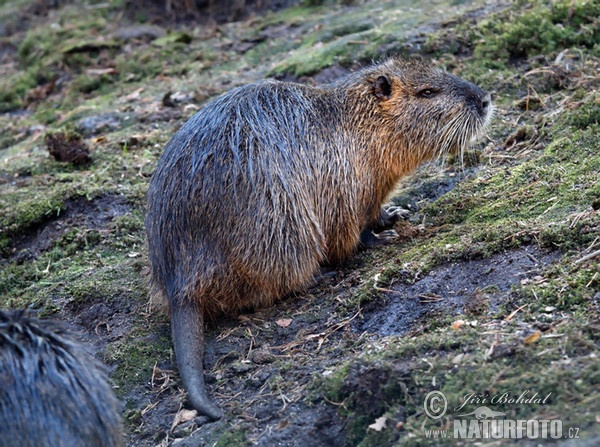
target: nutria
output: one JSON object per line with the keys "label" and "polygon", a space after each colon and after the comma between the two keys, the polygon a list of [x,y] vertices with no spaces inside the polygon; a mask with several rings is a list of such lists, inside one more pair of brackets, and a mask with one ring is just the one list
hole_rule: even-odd
{"label": "nutria", "polygon": [[[420,164],[448,153],[459,153],[487,126],[492,110],[490,95],[471,83],[422,62],[390,59],[331,85],[313,87],[295,83],[266,80],[236,88],[208,103],[181,128],[166,145],[148,188],[146,226],[151,266],[151,300],[166,300],[170,307],[173,338],[179,371],[190,401],[199,412],[216,419],[221,412],[206,396],[203,374],[203,321],[218,314],[231,314],[247,308],[267,306],[286,293],[303,288],[323,263],[339,263],[356,249],[360,241],[369,246],[381,239],[370,230],[387,226],[393,213],[380,208],[400,177],[414,170]],[[394,235],[384,231],[384,240]]]}
{"label": "nutria", "polygon": [[113,447],[125,445],[123,435],[118,402],[104,375],[80,345],[74,342],[69,334],[55,322],[30,318],[20,311],[0,311],[0,380],[2,387],[0,394],[0,446],[39,447]]}

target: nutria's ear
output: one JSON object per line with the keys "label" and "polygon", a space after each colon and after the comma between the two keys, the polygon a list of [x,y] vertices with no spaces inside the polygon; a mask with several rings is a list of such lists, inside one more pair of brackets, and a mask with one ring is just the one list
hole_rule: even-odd
{"label": "nutria's ear", "polygon": [[389,79],[386,75],[380,75],[375,81],[373,86],[374,90],[374,93],[376,97],[382,100],[386,100],[391,97],[392,89],[391,83]]}

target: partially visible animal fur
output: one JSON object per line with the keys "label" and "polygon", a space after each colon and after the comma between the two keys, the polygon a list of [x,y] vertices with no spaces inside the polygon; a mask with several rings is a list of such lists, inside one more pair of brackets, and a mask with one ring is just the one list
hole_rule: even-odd
{"label": "partially visible animal fur", "polygon": [[81,346],[73,341],[63,328],[54,322],[30,318],[20,311],[0,311],[0,447],[114,447],[125,446],[118,402],[105,376]]}

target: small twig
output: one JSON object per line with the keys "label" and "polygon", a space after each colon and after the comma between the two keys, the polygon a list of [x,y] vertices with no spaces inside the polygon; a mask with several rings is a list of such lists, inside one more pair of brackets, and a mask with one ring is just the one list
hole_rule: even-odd
{"label": "small twig", "polygon": [[254,336],[252,333],[250,328],[246,328],[246,331],[250,338],[250,344],[247,355],[246,354],[246,359],[250,359],[250,356],[252,352],[255,340],[254,341]]}
{"label": "small twig", "polygon": [[549,353],[553,352],[554,351],[558,349],[556,348],[549,348],[534,355],[540,357]]}
{"label": "small twig", "polygon": [[520,311],[524,308],[530,305],[528,304],[526,304],[514,310],[510,315],[505,318],[505,321],[509,321]]}
{"label": "small twig", "polygon": [[156,407],[160,402],[161,401],[157,401],[148,405],[143,409],[142,408],[141,415],[143,416],[150,411]]}
{"label": "small twig", "polygon": [[528,258],[535,264],[539,264],[539,262],[532,254],[525,252],[527,253],[525,253]]}
{"label": "small twig", "polygon": [[493,334],[495,335],[494,340],[490,346],[490,347],[485,356],[486,359],[491,358],[491,356],[493,353],[496,346],[500,345],[500,334],[498,333]]}
{"label": "small twig", "polygon": [[511,368],[511,366],[507,366],[494,376],[491,382],[488,386],[487,389],[492,389],[493,387],[496,383],[502,376],[505,372]]}
{"label": "small twig", "polygon": [[[535,89],[529,84],[528,83],[528,88],[530,88],[533,92],[535,96],[540,102],[543,108],[546,109],[547,107],[546,105]],[[529,94],[528,96],[527,107],[529,104]]]}
{"label": "small twig", "polygon": [[575,215],[575,216],[569,227],[570,229],[574,228],[574,227],[580,219],[588,213],[588,211],[584,211]]}
{"label": "small twig", "polygon": [[284,412],[287,407],[288,402],[290,402],[290,401],[280,390],[280,396],[279,396],[283,403],[283,407],[278,411],[280,412]]}
{"label": "small twig", "polygon": [[377,273],[373,278],[374,284],[373,283],[373,288],[378,291],[383,292],[389,293],[398,294],[399,292],[392,289],[384,288],[378,286],[377,284],[381,275],[381,273]]}
{"label": "small twig", "polygon": [[600,256],[600,250],[597,250],[589,254],[574,262],[575,265],[580,264],[596,257]]}
{"label": "small twig", "polygon": [[588,251],[592,249],[596,243],[598,241],[599,237],[596,237],[593,242],[592,242],[590,246],[587,247],[586,251]]}
{"label": "small twig", "polygon": [[557,74],[553,71],[549,69],[538,68],[530,71],[524,74],[524,78],[525,77],[535,74],[542,73],[546,73],[554,75],[556,75]]}
{"label": "small twig", "polygon": [[324,396],[321,396],[323,399],[324,400],[328,403],[337,406],[346,408],[345,407],[345,401],[339,402],[335,402],[328,399]]}
{"label": "small twig", "polygon": [[423,294],[418,296],[420,302],[423,303],[432,303],[436,302],[441,301],[444,299],[438,295],[434,293],[430,293],[432,294]]}
{"label": "small twig", "polygon": [[85,9],[89,10],[104,9],[105,9],[110,7],[110,3],[108,2],[104,3],[100,3],[93,5],[87,5],[86,4]]}

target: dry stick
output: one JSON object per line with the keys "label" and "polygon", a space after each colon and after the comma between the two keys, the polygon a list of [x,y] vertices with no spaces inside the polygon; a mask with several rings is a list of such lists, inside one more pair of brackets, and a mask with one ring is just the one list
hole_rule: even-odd
{"label": "dry stick", "polygon": [[575,265],[580,264],[594,258],[598,256],[600,256],[600,250],[597,250],[589,254],[574,262]]}
{"label": "dry stick", "polygon": [[488,390],[492,388],[505,372],[509,369],[510,369],[510,366],[508,366],[503,369],[495,376],[493,377],[491,382],[489,386],[487,388]]}
{"label": "dry stick", "polygon": [[591,249],[596,243],[600,237],[600,236],[598,237],[596,237],[592,243],[591,243],[589,247],[587,247],[586,251]]}
{"label": "dry stick", "polygon": [[510,315],[505,318],[506,321],[510,321],[516,314],[524,308],[530,305],[528,304],[526,304],[520,307],[519,307],[513,311]]}
{"label": "dry stick", "polygon": [[492,353],[493,354],[495,347],[499,345],[500,343],[500,335],[499,333],[495,333],[495,335],[494,340],[490,346],[490,347],[485,356],[486,359],[491,358]]}

